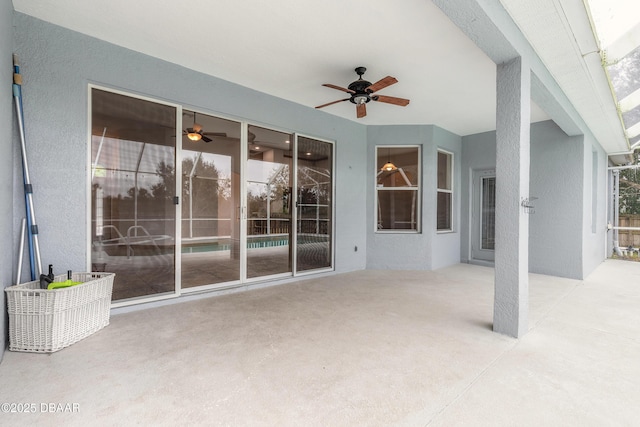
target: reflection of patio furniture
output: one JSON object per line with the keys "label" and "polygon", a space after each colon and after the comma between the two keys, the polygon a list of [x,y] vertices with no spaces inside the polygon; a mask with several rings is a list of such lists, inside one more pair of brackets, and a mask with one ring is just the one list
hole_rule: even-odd
{"label": "reflection of patio furniture", "polygon": [[[158,252],[159,254],[163,254],[160,248],[156,242],[171,239],[171,236],[165,235],[151,235],[144,227],[140,225],[128,227],[127,234],[127,259],[132,255],[134,255],[133,246],[138,245],[145,245],[152,244]],[[137,236],[137,230],[142,230],[143,236]],[[136,231],[135,235],[132,236],[132,231]]]}
{"label": "reflection of patio furniture", "polygon": [[[105,225],[103,228],[103,232],[107,229],[113,230],[118,237],[102,240],[95,241],[94,245],[100,248],[115,246],[125,245],[127,250],[127,259],[135,255],[133,247],[136,246],[151,245],[161,254],[163,254],[158,244],[160,241],[173,239],[168,235],[151,235],[142,225],[135,225],[128,228],[126,238],[114,225]],[[138,230],[140,230],[143,235],[138,236]]]}

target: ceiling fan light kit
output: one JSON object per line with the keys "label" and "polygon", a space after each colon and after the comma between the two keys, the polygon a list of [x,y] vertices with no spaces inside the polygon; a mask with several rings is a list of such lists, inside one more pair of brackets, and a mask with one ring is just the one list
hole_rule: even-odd
{"label": "ceiling fan light kit", "polygon": [[205,135],[203,131],[202,125],[196,122],[196,114],[194,111],[194,121],[192,127],[188,128],[184,130],[184,134],[192,141],[197,142],[201,140],[208,143],[212,141],[212,139]]}
{"label": "ceiling fan light kit", "polygon": [[395,77],[387,76],[373,84],[362,78],[363,74],[367,71],[365,67],[356,67],[355,72],[360,77],[345,88],[331,84],[323,84],[323,86],[339,90],[351,94],[349,98],[342,99],[317,106],[317,109],[345,101],[349,101],[356,105],[357,118],[361,118],[366,116],[366,104],[373,100],[374,101],[387,103],[400,106],[405,106],[409,104],[410,100],[406,99],[380,95],[373,95],[373,93],[378,91],[398,82]]}
{"label": "ceiling fan light kit", "polygon": [[196,132],[188,132],[187,135],[188,138],[193,141],[198,141],[202,139],[202,135]]}
{"label": "ceiling fan light kit", "polygon": [[390,161],[388,162],[382,166],[381,170],[389,172],[399,169]]}
{"label": "ceiling fan light kit", "polygon": [[194,115],[194,122],[191,128],[186,128],[185,133],[189,139],[195,142],[202,140],[205,142],[211,142],[212,140],[203,134],[203,129],[201,125],[195,122],[195,112]]}

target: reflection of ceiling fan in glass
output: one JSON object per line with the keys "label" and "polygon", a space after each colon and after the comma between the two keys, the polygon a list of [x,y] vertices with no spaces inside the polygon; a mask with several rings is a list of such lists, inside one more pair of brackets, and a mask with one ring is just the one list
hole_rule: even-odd
{"label": "reflection of ceiling fan in glass", "polygon": [[227,135],[226,133],[204,132],[202,126],[196,122],[196,114],[194,111],[193,114],[194,118],[192,127],[186,128],[183,132],[189,139],[195,142],[202,140],[207,143],[213,140],[207,136],[222,137],[226,137]]}

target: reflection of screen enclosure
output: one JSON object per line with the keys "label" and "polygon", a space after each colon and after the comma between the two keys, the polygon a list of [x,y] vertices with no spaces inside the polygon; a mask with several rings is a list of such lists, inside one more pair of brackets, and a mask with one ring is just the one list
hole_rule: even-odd
{"label": "reflection of screen enclosure", "polygon": [[176,108],[92,88],[91,96],[92,110],[91,122],[92,182],[92,267],[96,270],[105,270],[116,273],[113,294],[114,300],[174,291],[175,202],[175,146]]}
{"label": "reflection of screen enclosure", "polygon": [[332,223],[332,191],[333,184],[332,175],[333,153],[331,144],[309,138],[300,137],[298,141],[297,196],[297,271],[301,271],[331,267]]}
{"label": "reflection of screen enclosure", "polygon": [[292,272],[290,241],[292,236],[291,221],[291,191],[293,158],[291,154],[293,135],[264,128],[250,125],[247,152],[247,169],[246,173],[247,201],[247,277],[251,278]]}
{"label": "reflection of screen enclosure", "polygon": [[202,135],[210,139],[209,143],[201,139],[193,140],[186,135],[182,135],[182,204],[181,208],[182,220],[182,251],[181,286],[185,288],[240,280],[240,224],[236,209],[240,204],[240,139],[241,127],[240,123],[186,110],[183,110],[183,124],[187,129],[201,126]]}

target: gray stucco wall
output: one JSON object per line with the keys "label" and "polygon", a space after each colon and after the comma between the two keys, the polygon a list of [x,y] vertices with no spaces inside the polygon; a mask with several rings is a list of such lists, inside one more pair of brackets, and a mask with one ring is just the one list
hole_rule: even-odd
{"label": "gray stucco wall", "polygon": [[[531,272],[580,279],[589,273],[603,260],[606,206],[604,202],[606,183],[605,154],[598,144],[586,141],[584,136],[568,136],[552,121],[531,124],[531,146],[530,195],[539,199],[534,202],[535,213],[530,216],[529,234],[529,268]],[[461,260],[468,261],[470,256],[470,202],[471,194],[470,183],[473,169],[487,169],[495,167],[495,131],[463,137],[462,192],[465,196],[462,201],[462,213]],[[598,204],[597,232],[593,233],[591,228],[592,150],[597,152],[600,159],[597,184]]]}
{"label": "gray stucco wall", "polygon": [[582,223],[589,220],[584,216],[583,183],[583,136],[569,137],[551,121],[531,125],[531,150],[530,195],[538,198],[534,203],[535,213],[530,216],[529,266],[530,272],[582,279]]}
{"label": "gray stucco wall", "polygon": [[[367,197],[368,201],[367,218],[367,268],[376,269],[403,269],[430,270],[459,262],[460,234],[457,227],[460,221],[459,215],[460,169],[454,166],[454,225],[455,229],[454,233],[436,234],[437,166],[437,152],[439,148],[454,153],[454,162],[461,157],[461,138],[436,126],[428,125],[404,125],[400,126],[368,126],[368,144]],[[396,233],[376,233],[374,225],[375,217],[375,147],[380,145],[420,145],[422,150],[421,232],[416,234]]]}
{"label": "gray stucco wall", "polygon": [[[12,185],[13,175],[13,153],[14,141],[12,129],[12,125],[14,118],[13,111],[11,82],[12,78],[13,29],[12,25],[13,13],[13,6],[11,0],[0,0],[0,82],[4,83],[0,85],[0,241],[4,242],[3,248],[0,252],[0,289],[12,285],[13,267],[13,245],[9,243],[14,241],[12,237],[13,217],[13,189]],[[3,309],[0,318],[0,332],[2,339],[2,350],[6,349],[7,335],[7,320],[5,306],[5,292],[3,290],[0,294],[0,305]],[[2,360],[4,351],[0,351],[0,360]]]}
{"label": "gray stucco wall", "polygon": [[[16,52],[21,56],[25,81],[25,116],[33,183],[35,188],[34,201],[40,229],[43,265],[53,263],[59,272],[69,269],[80,271],[87,268],[87,225],[88,109],[87,102],[88,84],[92,83],[171,102],[212,114],[217,114],[336,141],[336,217],[336,272],[365,269],[365,251],[354,251],[355,246],[364,247],[366,243],[365,225],[362,219],[366,217],[366,196],[361,190],[366,184],[366,163],[362,155],[366,148],[366,126],[280,99],[135,52],[17,13],[15,19]],[[22,212],[23,206],[17,201],[14,212]],[[14,165],[20,160],[14,154]]]}

